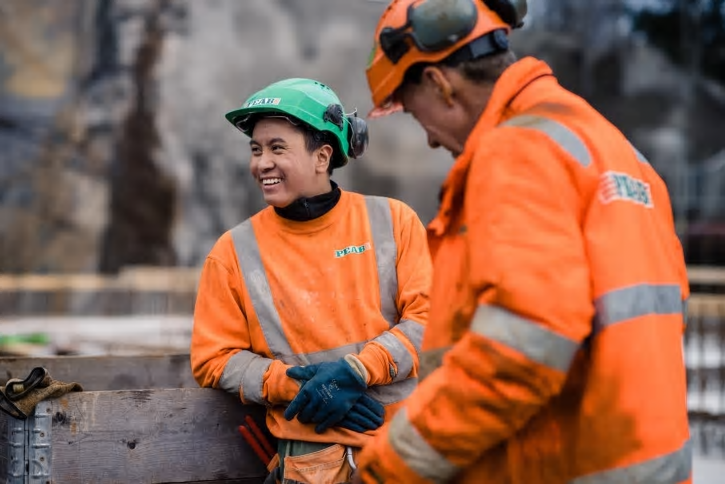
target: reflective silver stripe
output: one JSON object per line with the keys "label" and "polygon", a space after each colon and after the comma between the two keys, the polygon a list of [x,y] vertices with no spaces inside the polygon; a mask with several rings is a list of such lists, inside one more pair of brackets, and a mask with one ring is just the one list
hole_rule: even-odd
{"label": "reflective silver stripe", "polygon": [[692,472],[692,443],[688,440],[681,448],[671,453],[645,461],[640,463],[596,473],[574,479],[568,484],[620,484],[625,483],[630,484],[677,484],[688,479]]}
{"label": "reflective silver stripe", "polygon": [[264,404],[265,402],[262,396],[263,382],[263,377],[273,360],[263,357],[246,350],[242,350],[232,356],[228,361],[225,367],[219,382],[219,387],[239,397],[240,387],[243,389],[244,401]]}
{"label": "reflective silver stripe", "polygon": [[424,330],[424,326],[416,321],[402,319],[396,327],[404,334],[413,345],[416,351],[420,354]]}
{"label": "reflective silver stripe", "polygon": [[[373,340],[384,346],[390,353],[394,361],[397,368],[397,372],[393,377],[393,383],[407,379],[414,366],[414,356],[402,342],[392,333],[386,332]],[[424,326],[412,320],[402,320],[395,327],[399,329],[414,346],[416,354],[420,353]]]}
{"label": "reflective silver stripe", "polygon": [[532,129],[543,132],[576,160],[585,168],[589,166],[592,162],[592,157],[587,147],[584,143],[575,133],[565,126],[558,122],[542,116],[524,114],[511,118],[500,125]]}
{"label": "reflective silver stripe", "polygon": [[404,380],[386,385],[371,386],[366,393],[383,405],[388,405],[400,402],[406,399],[416,387],[418,382],[418,378],[409,378]]}
{"label": "reflective silver stripe", "polygon": [[388,435],[389,443],[406,465],[418,475],[435,483],[442,483],[446,482],[461,470],[429,445],[409,420],[406,407],[397,412],[391,421]]}
{"label": "reflective silver stripe", "polygon": [[351,353],[359,353],[367,342],[368,341],[353,343],[330,349],[310,353],[302,354],[286,355],[279,358],[285,363],[291,365],[304,365],[320,363],[330,361],[335,361]]}
{"label": "reflective silver stripe", "polygon": [[578,343],[552,331],[528,319],[519,316],[499,306],[485,305],[480,305],[477,309],[471,325],[471,331],[501,343],[522,353],[532,360],[551,368],[565,372],[569,369],[571,362],[579,347]]}
{"label": "reflective silver stripe", "polygon": [[685,309],[682,298],[680,285],[658,284],[640,284],[610,291],[595,300],[596,314],[594,321],[594,330],[595,334],[612,325],[638,317],[651,314],[659,315],[682,314]]}
{"label": "reflective silver stripe", "polygon": [[398,290],[397,269],[397,248],[394,235],[394,230],[390,204],[386,197],[365,196],[365,198],[375,253],[379,284],[382,315],[391,327],[397,322],[399,315],[397,307]]}
{"label": "reflective silver stripe", "polygon": [[372,340],[384,346],[388,350],[394,361],[398,371],[393,374],[393,370],[391,367],[391,376],[393,376],[393,381],[399,381],[408,377],[413,368],[413,357],[405,346],[396,336],[391,333],[386,331],[380,336]]}
{"label": "reflective silver stripe", "polygon": [[231,230],[231,233],[245,285],[251,300],[253,308],[259,320],[261,329],[271,353],[278,358],[283,358],[294,354],[284,333],[278,313],[276,309],[260,254],[258,243],[250,220],[249,219]]}

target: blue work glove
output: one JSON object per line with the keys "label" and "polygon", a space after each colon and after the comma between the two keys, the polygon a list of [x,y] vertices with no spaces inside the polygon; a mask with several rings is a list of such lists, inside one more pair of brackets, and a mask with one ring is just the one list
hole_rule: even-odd
{"label": "blue work glove", "polygon": [[[363,394],[341,421],[336,426],[344,428],[361,433],[379,428],[384,422],[385,411],[383,405],[367,395]],[[319,367],[319,363],[302,367],[295,367],[295,379],[304,385],[308,381],[315,375]]]}
{"label": "blue work glove", "polygon": [[[342,421],[367,388],[367,384],[360,374],[344,358],[334,362],[325,362],[318,364],[314,375],[302,387],[297,395],[287,408],[284,415],[287,420],[291,420],[297,415],[298,420],[303,423],[317,423],[315,430],[319,434]],[[312,370],[308,367],[291,367],[286,372],[289,377],[299,380],[305,380]]]}
{"label": "blue work glove", "polygon": [[344,428],[361,433],[379,428],[384,422],[384,417],[385,413],[384,408],[381,404],[364,393],[361,398],[356,402],[347,414],[336,426]]}

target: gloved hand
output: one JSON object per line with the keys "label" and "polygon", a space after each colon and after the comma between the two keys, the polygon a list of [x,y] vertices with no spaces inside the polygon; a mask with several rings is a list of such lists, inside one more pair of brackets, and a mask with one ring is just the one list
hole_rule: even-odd
{"label": "gloved hand", "polygon": [[[361,433],[379,428],[384,422],[385,411],[383,405],[364,393],[363,394],[341,421],[336,425],[353,431]],[[315,375],[319,367],[319,363],[302,367],[295,367],[295,379],[303,385]]]}
{"label": "gloved hand", "polygon": [[378,402],[366,394],[363,394],[341,421],[335,426],[337,426],[361,433],[379,428],[384,422],[385,411],[383,406]]}
{"label": "gloved hand", "polygon": [[60,397],[71,391],[82,391],[81,385],[75,382],[65,383],[52,379],[45,368],[35,367],[25,380],[15,379],[8,380],[5,387],[0,387],[0,409],[14,418],[24,420],[31,414],[38,403],[44,400]]}
{"label": "gloved hand", "polygon": [[319,434],[341,422],[351,409],[364,393],[367,388],[367,383],[357,368],[355,368],[344,358],[334,362],[326,362],[305,367],[292,367],[287,370],[287,376],[299,380],[308,380],[302,387],[297,395],[287,408],[284,415],[287,420],[291,420],[297,415],[298,420],[303,423],[317,423],[315,430]]}

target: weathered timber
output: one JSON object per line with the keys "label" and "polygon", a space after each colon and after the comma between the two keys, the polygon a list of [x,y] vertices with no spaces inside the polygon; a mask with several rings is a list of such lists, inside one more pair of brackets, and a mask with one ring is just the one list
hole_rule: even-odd
{"label": "weathered timber", "polygon": [[8,357],[0,358],[0,385],[4,385],[9,378],[25,378],[34,367],[39,366],[46,367],[54,379],[68,382],[73,381],[80,383],[86,391],[120,390],[166,388],[197,388],[198,386],[192,376],[188,354],[173,354],[167,355],[117,356],[66,356],[44,357]]}
{"label": "weathered timber", "polygon": [[687,306],[688,310],[688,318],[696,317],[719,318],[725,316],[725,295],[719,294],[693,294],[689,297]]}
{"label": "weathered timber", "polygon": [[725,286],[725,268],[708,266],[688,266],[687,268],[688,278],[691,285],[704,285]]}
{"label": "weathered timber", "polygon": [[[39,403],[35,415],[25,424],[40,430],[49,447],[49,458],[41,464],[30,462],[30,475],[36,466],[38,473],[54,484],[74,483],[145,484],[208,482],[260,484],[267,473],[265,467],[248,446],[237,429],[247,415],[251,415],[262,427],[264,422],[264,408],[259,406],[244,406],[235,397],[218,390],[196,388],[79,392]],[[0,413],[0,435],[8,436],[11,424],[18,422]],[[10,461],[0,459],[0,482],[14,482],[9,479]],[[33,422],[44,415],[49,426]],[[0,446],[8,444],[9,438],[0,438]],[[0,455],[9,456],[7,449],[0,448]]]}

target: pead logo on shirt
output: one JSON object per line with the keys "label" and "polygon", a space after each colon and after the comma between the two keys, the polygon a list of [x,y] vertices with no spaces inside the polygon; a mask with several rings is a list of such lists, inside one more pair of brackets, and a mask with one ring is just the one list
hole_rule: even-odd
{"label": "pead logo on shirt", "polygon": [[607,204],[618,200],[625,201],[641,205],[648,208],[653,208],[654,205],[649,184],[624,173],[608,171],[601,175],[599,189],[599,198],[602,203]]}
{"label": "pead logo on shirt", "polygon": [[370,241],[364,244],[357,246],[350,246],[340,250],[335,250],[335,257],[340,258],[345,256],[349,254],[361,254],[370,249],[371,247]]}

